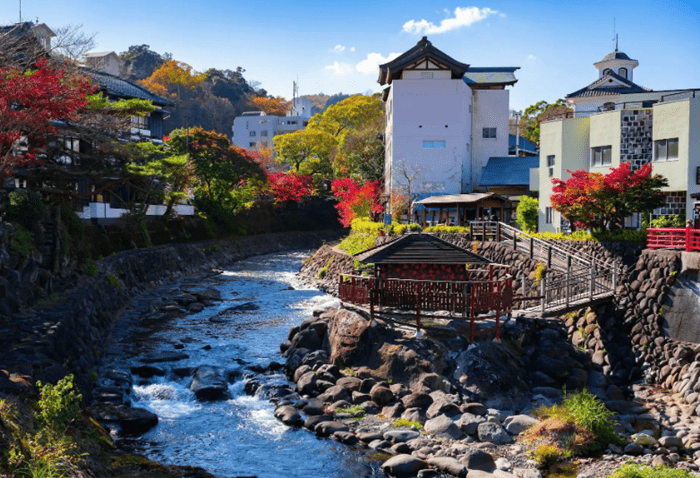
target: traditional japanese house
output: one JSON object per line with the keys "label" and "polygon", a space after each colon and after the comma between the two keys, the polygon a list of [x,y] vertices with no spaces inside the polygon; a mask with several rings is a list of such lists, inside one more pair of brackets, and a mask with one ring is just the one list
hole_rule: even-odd
{"label": "traditional japanese house", "polygon": [[416,312],[416,328],[421,329],[421,314],[426,311],[448,311],[450,317],[471,320],[471,339],[475,334],[473,321],[488,318],[496,318],[496,327],[480,333],[495,331],[499,337],[501,314],[511,314],[513,298],[513,285],[509,266],[496,264],[477,254],[447,242],[432,234],[407,234],[385,244],[374,247],[353,256],[361,263],[369,265],[370,276],[348,275],[341,278],[339,288],[341,300],[356,304],[369,306],[371,315],[391,308]]}

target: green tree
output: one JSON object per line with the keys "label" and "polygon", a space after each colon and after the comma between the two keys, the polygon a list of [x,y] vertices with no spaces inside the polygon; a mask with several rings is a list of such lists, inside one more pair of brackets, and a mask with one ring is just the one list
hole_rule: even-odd
{"label": "green tree", "polygon": [[518,205],[516,210],[517,216],[516,221],[523,231],[534,231],[537,229],[538,219],[538,200],[527,196],[520,196]]}
{"label": "green tree", "polygon": [[540,124],[545,121],[552,119],[573,110],[567,106],[565,99],[559,99],[551,104],[543,100],[526,108],[520,120],[520,134],[532,142],[539,146],[540,142]]}

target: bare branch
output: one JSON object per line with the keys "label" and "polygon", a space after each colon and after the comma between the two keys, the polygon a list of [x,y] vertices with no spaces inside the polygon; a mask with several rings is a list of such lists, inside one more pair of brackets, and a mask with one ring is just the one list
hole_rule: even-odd
{"label": "bare branch", "polygon": [[53,40],[52,45],[52,51],[74,61],[83,60],[85,54],[96,47],[96,43],[95,38],[98,33],[87,34],[82,31],[83,24],[70,24],[53,29],[56,36]]}

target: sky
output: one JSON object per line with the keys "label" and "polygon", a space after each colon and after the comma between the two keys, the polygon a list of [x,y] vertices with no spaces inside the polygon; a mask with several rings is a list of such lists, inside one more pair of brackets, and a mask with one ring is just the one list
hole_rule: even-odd
{"label": "sky", "polygon": [[18,21],[20,1],[23,20],[38,20],[51,27],[82,23],[84,32],[97,34],[97,51],[125,52],[129,46],[145,44],[158,53],[171,53],[174,59],[190,64],[195,70],[244,68],[247,81],[258,81],[270,94],[291,98],[293,81],[299,81],[299,94],[379,92],[378,65],[413,47],[424,36],[447,55],[472,66],[518,66],[518,83],[510,88],[510,109],[521,110],[541,100],[552,102],[593,82],[598,76],[593,64],[614,50],[614,34],[619,36],[619,50],[640,62],[634,73],[635,83],[657,90],[700,87],[700,2],[656,1],[528,1],[456,0],[308,1],[171,0],[164,2],[156,0],[0,0],[0,25]]}

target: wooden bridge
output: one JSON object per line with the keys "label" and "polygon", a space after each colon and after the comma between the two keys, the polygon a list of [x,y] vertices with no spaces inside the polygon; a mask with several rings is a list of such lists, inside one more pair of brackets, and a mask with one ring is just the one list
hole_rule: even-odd
{"label": "wooden bridge", "polygon": [[538,239],[527,233],[500,222],[470,222],[469,240],[490,240],[512,245],[513,249],[526,254],[532,259],[537,260],[547,267],[540,281],[529,282],[523,273],[519,277],[526,293],[515,299],[521,301],[524,309],[539,313],[543,316],[557,315],[573,310],[606,302],[614,298],[618,283],[619,265],[615,260],[606,262],[584,254],[570,252],[547,241]]}

